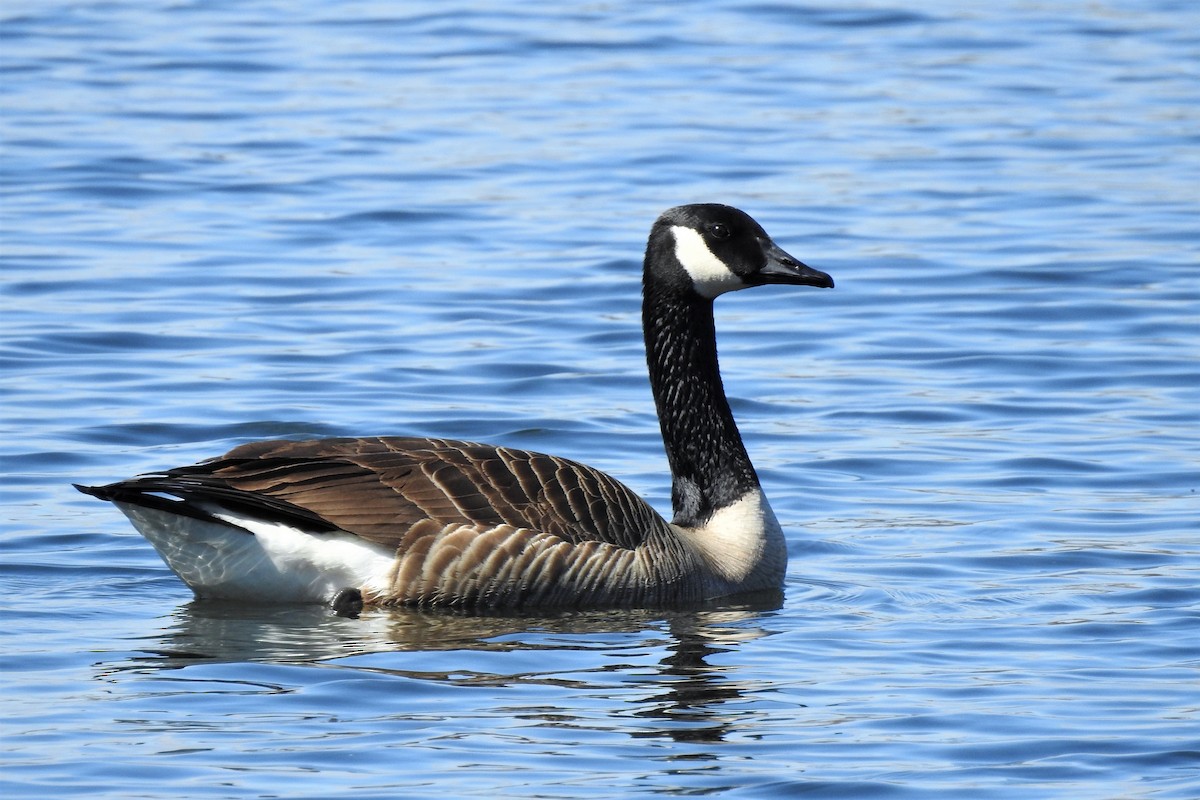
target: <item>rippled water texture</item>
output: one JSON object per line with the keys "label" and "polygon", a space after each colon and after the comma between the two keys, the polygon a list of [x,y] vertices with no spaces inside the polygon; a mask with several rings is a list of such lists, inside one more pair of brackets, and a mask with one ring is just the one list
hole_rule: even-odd
{"label": "rippled water texture", "polygon": [[[13,0],[0,8],[3,306],[0,347],[3,370],[3,789],[5,798],[726,796],[740,798],[1195,798],[1200,796],[1200,321],[1200,14],[1194,2],[786,3],[36,3]],[[641,359],[638,268],[649,224],[664,207],[700,200],[726,201],[752,212],[785,248],[836,277],[835,291],[788,288],[747,292],[718,302],[724,373],[736,415],[791,543],[786,597],[780,607],[485,618],[375,610],[354,621],[314,608],[198,605],[119,514],[70,488],[197,460],[256,437],[388,433],[463,437],[561,453],[612,471],[661,508],[669,506],[667,473]]]}

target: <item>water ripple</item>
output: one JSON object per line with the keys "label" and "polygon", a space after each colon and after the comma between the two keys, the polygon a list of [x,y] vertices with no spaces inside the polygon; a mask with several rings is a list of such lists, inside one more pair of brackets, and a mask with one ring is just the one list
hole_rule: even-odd
{"label": "water ripple", "polygon": [[[4,757],[5,797],[128,796],[315,794],[558,797],[706,794],[758,797],[1192,798],[1199,775],[1194,730],[1198,569],[1196,411],[1200,404],[1196,184],[1196,11],[1177,2],[836,7],[730,0],[680,9],[660,4],[498,7],[464,1],[434,8],[227,4],[10,4],[2,14],[0,149],[0,367],[3,373],[5,691],[13,739]],[[473,617],[374,610],[353,621],[310,609],[197,603],[123,519],[70,488],[193,461],[256,438],[380,433],[439,434],[553,451],[609,469],[663,509],[671,492],[640,351],[638,266],[647,225],[663,207],[710,198],[747,207],[789,251],[836,276],[837,291],[745,292],[717,303],[724,384],[789,542],[786,596],[771,603],[680,612]]]}

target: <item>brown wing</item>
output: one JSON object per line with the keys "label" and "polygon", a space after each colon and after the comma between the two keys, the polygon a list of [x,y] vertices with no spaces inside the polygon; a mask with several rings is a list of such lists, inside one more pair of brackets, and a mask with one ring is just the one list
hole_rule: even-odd
{"label": "brown wing", "polygon": [[241,512],[313,527],[344,530],[385,546],[394,547],[414,523],[427,519],[443,524],[463,522],[486,527],[504,524],[549,533],[571,543],[594,541],[633,549],[666,525],[661,516],[632,491],[605,473],[569,460],[531,452],[451,440],[385,437],[378,438],[256,442],[239,447],[219,458],[105,488],[172,494],[193,503],[207,501]]}

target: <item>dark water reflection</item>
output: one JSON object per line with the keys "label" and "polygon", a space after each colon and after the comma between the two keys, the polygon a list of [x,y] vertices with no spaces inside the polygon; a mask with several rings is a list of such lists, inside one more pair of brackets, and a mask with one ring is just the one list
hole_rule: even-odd
{"label": "dark water reflection", "polygon": [[[402,609],[367,609],[357,620],[336,616],[323,606],[278,605],[250,607],[235,603],[196,601],[181,605],[170,618],[171,623],[162,635],[160,646],[146,648],[155,654],[145,663],[162,668],[178,668],[205,661],[310,663],[367,654],[400,651],[461,650],[502,651],[550,647],[544,637],[558,635],[580,638],[574,649],[593,649],[584,643],[594,634],[629,634],[662,628],[678,641],[678,654],[663,663],[682,667],[708,654],[725,638],[727,645],[753,637],[743,629],[728,627],[781,607],[778,595],[749,603],[688,611],[628,610],[571,611],[521,614],[472,614]],[[688,643],[711,643],[698,649]]]}
{"label": "dark water reflection", "polygon": [[[100,680],[122,682],[131,679],[192,680],[213,665],[237,665],[237,677],[202,676],[224,692],[223,683],[272,685],[275,691],[294,691],[305,685],[305,673],[325,679],[330,669],[355,673],[374,681],[400,680],[473,687],[557,686],[598,700],[614,689],[627,696],[628,716],[638,722],[629,735],[694,743],[720,743],[749,713],[729,710],[755,689],[738,675],[744,668],[735,655],[741,645],[771,635],[772,614],[780,605],[778,596],[732,607],[669,611],[597,611],[483,616],[400,609],[370,609],[357,619],[340,618],[321,606],[246,607],[239,604],[196,601],[178,607],[159,636],[139,644],[143,653],[121,662],[97,665]],[[471,654],[525,653],[548,669],[529,669],[530,659],[522,658],[523,670],[507,672],[487,668],[501,661],[473,659]],[[420,662],[439,652],[453,653],[453,663],[445,670],[394,666],[403,653]],[[269,664],[303,667],[303,672],[289,672],[296,684],[281,684]],[[474,660],[480,669],[464,668]]]}

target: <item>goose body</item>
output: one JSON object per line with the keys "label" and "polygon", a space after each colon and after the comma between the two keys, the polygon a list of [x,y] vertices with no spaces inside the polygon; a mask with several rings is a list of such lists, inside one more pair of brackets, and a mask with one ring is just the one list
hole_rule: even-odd
{"label": "goose body", "polygon": [[478,443],[430,438],[383,437],[254,442],[212,460],[80,491],[114,503],[199,597],[271,602],[318,602],[482,608],[528,608],[677,605],[781,588],[786,562],[785,538],[764,494],[730,412],[718,370],[712,301],[724,292],[771,283],[833,287],[832,279],[789,256],[743,211],[713,203],[670,208],[654,223],[647,246],[643,279],[643,319],[650,379],[672,475],[673,518],[669,523],[632,490],[599,470],[564,458]]}

